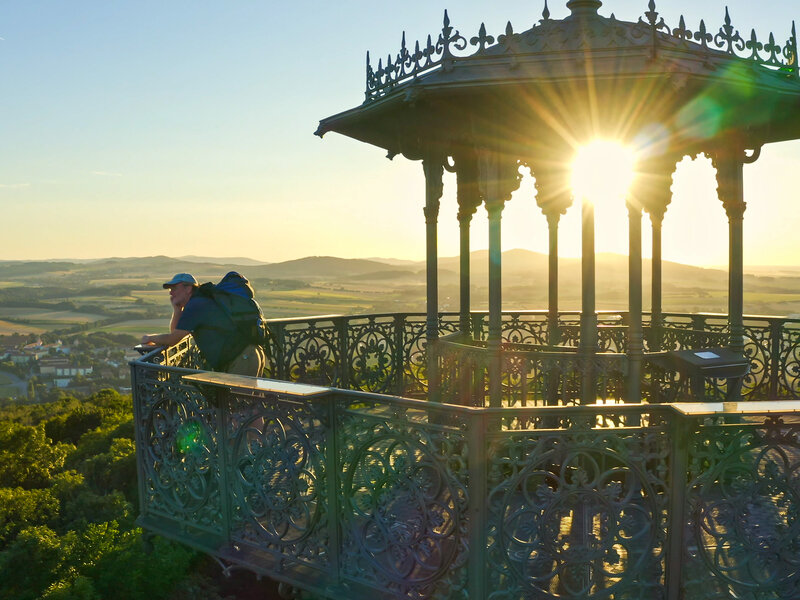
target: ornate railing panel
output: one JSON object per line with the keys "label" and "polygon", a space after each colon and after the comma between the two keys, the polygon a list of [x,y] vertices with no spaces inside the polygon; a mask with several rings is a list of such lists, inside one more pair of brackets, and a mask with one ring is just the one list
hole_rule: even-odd
{"label": "ornate railing panel", "polygon": [[800,420],[795,416],[744,417],[733,415],[684,424],[688,450],[688,470],[683,561],[684,587],[687,598],[707,599],[736,598],[780,599],[800,597],[800,480],[797,475],[800,464]]}
{"label": "ornate railing panel", "polygon": [[182,522],[214,540],[222,536],[224,527],[220,509],[223,499],[220,470],[218,414],[210,399],[194,386],[183,383],[182,377],[195,371],[168,367],[138,364],[132,367],[136,436],[139,470],[140,506],[141,514],[152,521]]}
{"label": "ornate railing panel", "polygon": [[[424,397],[427,391],[425,314],[400,314],[385,315],[337,316],[269,321],[273,350],[267,375],[283,380],[375,392],[401,394],[408,397]],[[440,318],[440,330],[443,334],[456,331],[458,323],[458,315],[442,314]]]}
{"label": "ornate railing panel", "polygon": [[[602,353],[585,356],[576,352],[562,351],[532,350],[528,345],[502,344],[498,359],[501,375],[501,406],[549,406],[580,404],[587,372],[591,373],[592,397],[597,401],[620,401],[623,396],[623,384],[627,358],[622,354]],[[440,401],[455,404],[480,407],[491,405],[488,382],[491,354],[484,344],[460,343],[454,338],[439,341],[439,353],[442,384]]]}
{"label": "ornate railing panel", "polygon": [[800,583],[800,403],[740,403],[709,405],[615,405],[475,408],[186,370],[141,360],[132,365],[142,527],[207,551],[230,569],[244,567],[298,586],[320,599],[432,600],[601,599],[780,599],[797,597]]}
{"label": "ornate railing panel", "polygon": [[[271,355],[264,374],[272,378],[381,393],[424,398],[427,392],[427,345],[424,314],[397,314],[318,317],[270,321]],[[745,351],[751,362],[751,371],[743,380],[742,397],[755,400],[800,398],[800,320],[775,317],[745,317]],[[661,324],[652,324],[646,315],[644,332],[646,352],[728,346],[727,317],[723,315],[670,313],[665,315]],[[547,397],[547,386],[541,375],[541,363],[549,360],[545,355],[537,359],[510,355],[504,362],[504,389],[517,394],[517,402],[524,406]],[[507,347],[525,343],[545,349],[549,339],[546,311],[517,311],[503,314],[502,340]],[[642,382],[643,396],[646,400],[671,402],[690,396],[688,384],[673,373],[655,372],[645,362]],[[627,349],[627,313],[601,312],[598,316],[598,348],[602,354],[624,353]],[[475,399],[485,395],[484,360],[470,353],[465,359],[473,364],[474,378],[461,375],[456,384],[445,376],[443,384],[460,404],[483,405]],[[203,368],[202,359],[192,343],[184,342],[164,353],[153,352],[147,361],[190,368]],[[559,315],[559,346],[576,349],[580,343],[580,313],[566,312]],[[476,311],[472,316],[472,332],[477,341],[486,341],[489,315]],[[706,399],[723,399],[727,390],[727,381],[709,379],[706,383]],[[458,314],[443,312],[440,316],[440,335],[447,335],[458,330]],[[600,397],[622,397],[617,380],[612,378],[606,392],[600,391]],[[455,363],[451,360],[445,371],[455,369]]]}
{"label": "ornate railing panel", "polygon": [[338,443],[337,474],[341,473],[338,523],[341,529],[342,576],[351,582],[382,590],[397,598],[466,598],[469,513],[466,419],[439,406],[420,407],[372,397],[363,397],[337,405],[335,425]]}
{"label": "ornate railing panel", "polygon": [[230,525],[231,537],[237,557],[270,555],[271,560],[306,564],[324,570],[328,568],[331,555],[329,530],[330,524],[326,461],[329,424],[325,405],[305,402],[280,394],[242,394],[232,393],[220,404],[224,413],[227,483],[230,496]]}
{"label": "ornate railing panel", "polygon": [[[487,435],[487,559],[490,580],[484,597],[493,600],[517,598],[565,599],[636,598],[664,598],[664,560],[667,537],[668,490],[671,465],[669,433],[665,417],[638,410],[623,414],[601,409],[575,411],[550,410],[521,416],[517,421],[530,424],[525,430],[490,431]],[[607,430],[603,423],[645,423],[649,426]]]}
{"label": "ornate railing panel", "polygon": [[770,397],[779,398],[800,398],[800,323],[794,322],[772,322],[771,331],[777,332],[772,335],[772,346],[773,350],[770,355],[769,370],[771,385],[774,381],[775,392],[771,392]]}

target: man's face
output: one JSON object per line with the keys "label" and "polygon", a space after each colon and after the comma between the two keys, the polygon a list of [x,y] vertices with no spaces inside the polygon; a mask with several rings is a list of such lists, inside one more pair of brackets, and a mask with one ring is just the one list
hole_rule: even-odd
{"label": "man's face", "polygon": [[192,295],[193,287],[191,284],[184,283],[180,283],[169,287],[170,300],[173,305],[184,307]]}

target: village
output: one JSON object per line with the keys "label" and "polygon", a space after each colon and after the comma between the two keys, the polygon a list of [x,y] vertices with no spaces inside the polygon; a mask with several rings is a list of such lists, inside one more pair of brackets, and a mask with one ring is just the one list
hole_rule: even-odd
{"label": "village", "polygon": [[140,356],[134,349],[135,338],[129,335],[95,332],[66,338],[48,339],[48,336],[14,335],[0,336],[0,405],[13,401],[42,402],[55,400],[65,395],[81,397],[105,388],[110,388],[122,393],[130,393],[130,374],[128,362]]}

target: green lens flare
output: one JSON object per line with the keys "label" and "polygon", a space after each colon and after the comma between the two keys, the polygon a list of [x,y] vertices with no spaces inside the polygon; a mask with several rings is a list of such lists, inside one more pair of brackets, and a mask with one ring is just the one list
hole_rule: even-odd
{"label": "green lens flare", "polygon": [[178,429],[175,442],[180,453],[185,454],[195,453],[206,447],[207,443],[207,438],[203,427],[199,422],[193,421],[181,425]]}

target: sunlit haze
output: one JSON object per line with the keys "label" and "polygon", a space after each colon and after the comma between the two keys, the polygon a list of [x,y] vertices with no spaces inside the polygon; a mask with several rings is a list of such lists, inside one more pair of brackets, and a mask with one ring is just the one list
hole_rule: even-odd
{"label": "sunlit haze", "polygon": [[[572,186],[576,198],[591,202],[602,209],[613,207],[615,203],[624,203],[628,191],[634,177],[635,157],[633,150],[613,140],[597,139],[578,149],[572,167]],[[627,224],[623,220],[619,225],[623,227]]]}
{"label": "sunlit haze", "polygon": [[[344,3],[134,1],[79,3],[44,0],[0,4],[0,77],[4,83],[0,148],[0,259],[78,258],[158,255],[245,256],[269,262],[314,255],[422,259],[425,253],[424,180],[421,165],[399,156],[387,161],[385,151],[333,133],[321,140],[313,135],[320,119],[362,104],[364,96],[365,52],[377,57],[398,52],[403,31],[410,44],[440,31],[445,7],[453,26],[469,39],[483,23],[496,36],[511,21],[519,32],[540,20],[544,1],[510,0],[496,6],[477,0],[448,3],[412,0],[401,7],[361,0]],[[795,242],[800,220],[796,208],[800,142],[767,145],[758,161],[745,167],[745,265],[800,264]],[[683,160],[674,176],[674,196],[664,219],[663,259],[697,265],[726,265],[728,256],[727,217],[718,198],[711,163],[704,157]],[[728,5],[734,25],[748,38],[751,27],[766,41],[771,30],[782,44],[798,14],[796,1],[660,0],[657,9],[669,25],[677,26],[681,13],[693,28],[703,19],[709,30],[718,31]],[[503,248],[547,252],[547,222],[536,205],[534,181],[528,173],[503,211]],[[625,202],[611,202],[596,211],[597,251],[627,253]],[[439,223],[439,255],[459,254],[455,176],[447,173]],[[565,256],[580,255],[580,202],[576,202],[560,222],[560,253]],[[648,9],[648,0],[605,0],[600,14],[634,22]],[[488,247],[486,212],[480,208],[472,226],[472,249]],[[567,16],[566,0],[549,1],[552,19]],[[649,227],[644,227],[643,247],[647,256]]]}

